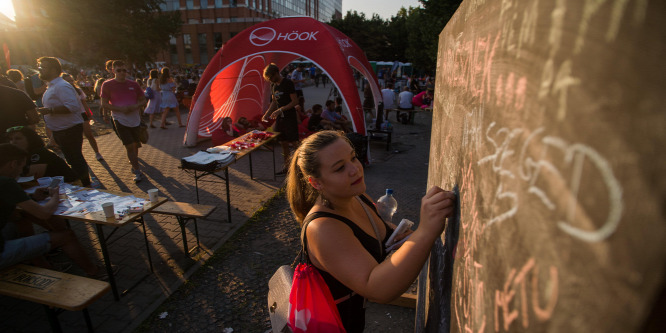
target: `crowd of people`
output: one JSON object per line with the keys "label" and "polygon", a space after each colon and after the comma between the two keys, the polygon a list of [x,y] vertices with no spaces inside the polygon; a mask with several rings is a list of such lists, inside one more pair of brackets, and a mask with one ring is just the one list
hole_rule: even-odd
{"label": "crowd of people", "polygon": [[[130,70],[122,60],[110,60],[105,63],[106,73],[87,75],[85,71],[65,71],[60,61],[54,57],[37,58],[36,74],[32,69],[19,70],[11,69],[0,75],[0,178],[2,190],[0,202],[0,269],[25,261],[47,268],[66,269],[45,259],[44,254],[57,250],[64,252],[89,276],[100,279],[106,278],[106,271],[94,263],[86,256],[74,234],[63,221],[52,216],[59,203],[59,188],[38,188],[31,196],[25,193],[16,178],[20,176],[39,178],[62,176],[64,181],[88,187],[92,186],[88,163],[82,153],[83,137],[87,139],[98,161],[104,160],[91,129],[92,113],[89,103],[100,97],[100,112],[103,119],[110,124],[125,148],[136,183],[144,179],[138,160],[142,134],[142,118],[145,114],[153,128],[153,114],[161,114],[161,128],[167,129],[166,115],[171,111],[175,113],[179,127],[184,126],[179,111],[183,96],[191,95],[196,87],[198,74],[192,73],[186,78],[178,74],[175,78],[166,67],[151,70],[148,78],[144,80],[141,71]],[[48,232],[35,235],[33,224],[43,227]],[[145,98],[147,86],[153,90],[152,98]],[[42,120],[44,125],[44,134],[38,126]],[[58,149],[64,159],[49,148]]]}
{"label": "crowd of people", "polygon": [[[406,290],[419,272],[435,240],[445,227],[445,219],[453,210],[455,198],[453,193],[434,186],[422,199],[419,229],[398,236],[397,240],[409,237],[388,260],[384,243],[396,226],[380,217],[373,202],[365,192],[364,168],[345,133],[352,130],[351,122],[343,114],[343,100],[339,96],[305,111],[305,97],[302,88],[307,78],[317,78],[317,69],[300,65],[288,72],[281,71],[277,65],[271,63],[263,70],[263,77],[271,86],[271,103],[261,117],[254,119],[225,117],[213,138],[223,143],[250,130],[262,130],[271,125],[276,132],[285,158],[281,174],[287,174],[287,196],[296,219],[305,227],[305,255],[321,275],[336,301],[343,325],[348,332],[361,332],[364,326],[364,302],[368,299],[387,303]],[[0,103],[5,110],[0,118],[0,131],[6,134],[0,146],[0,182],[4,191],[0,198],[0,269],[27,260],[44,267],[53,267],[43,256],[58,247],[90,276],[103,279],[105,271],[86,256],[74,234],[63,222],[52,217],[58,202],[58,188],[40,188],[32,195],[26,194],[16,180],[19,175],[43,176],[63,176],[65,181],[90,186],[87,162],[82,153],[83,136],[87,138],[99,161],[103,159],[93,135],[89,135],[89,94],[100,95],[102,117],[110,123],[125,148],[136,183],[143,179],[138,159],[141,146],[142,116],[147,115],[149,128],[156,128],[153,117],[160,114],[160,128],[167,129],[166,115],[171,111],[175,112],[178,125],[183,126],[177,94],[178,81],[168,68],[152,69],[145,80],[134,75],[122,60],[108,60],[105,65],[109,78],[100,76],[93,85],[82,75],[65,74],[57,57],[38,58],[38,81],[29,76],[24,79],[11,71],[6,78],[0,75]],[[395,108],[406,111],[431,105],[434,86],[422,90],[412,79],[398,94],[390,81],[382,91],[382,102],[386,108]],[[52,141],[61,148],[65,161],[47,148],[43,138],[35,130],[41,114]],[[35,234],[33,224],[41,225],[48,233]],[[388,287],[383,281],[390,277],[393,282]]]}

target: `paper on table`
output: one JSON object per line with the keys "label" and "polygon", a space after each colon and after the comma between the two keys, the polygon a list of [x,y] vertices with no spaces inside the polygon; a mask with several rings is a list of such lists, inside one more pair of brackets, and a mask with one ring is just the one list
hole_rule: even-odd
{"label": "paper on table", "polygon": [[20,177],[17,179],[17,183],[24,183],[29,182],[34,180],[34,176],[31,176],[27,177]]}
{"label": "paper on table", "polygon": [[234,157],[230,152],[228,152],[217,154],[213,154],[201,151],[200,151],[195,154],[182,159],[186,161],[192,163],[204,165],[214,162],[224,163],[232,161]]}

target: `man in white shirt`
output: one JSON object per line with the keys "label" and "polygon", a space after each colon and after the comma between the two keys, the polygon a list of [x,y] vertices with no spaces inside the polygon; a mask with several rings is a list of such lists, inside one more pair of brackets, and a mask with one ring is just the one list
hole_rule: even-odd
{"label": "man in white shirt", "polygon": [[385,112],[384,119],[388,119],[388,110],[397,108],[396,107],[396,98],[395,93],[393,90],[393,85],[392,83],[388,83],[386,88],[381,90],[384,107]]}
{"label": "man in white shirt", "polygon": [[[414,96],[412,92],[410,91],[409,86],[405,86],[403,90],[398,96],[398,106],[399,110],[409,111],[413,110],[412,101],[412,100]],[[402,115],[398,112],[397,116],[396,116],[399,121]]]}
{"label": "man in white shirt", "polygon": [[73,86],[60,77],[62,69],[59,59],[52,57],[42,57],[38,59],[39,78],[47,82],[47,89],[42,98],[43,107],[37,110],[44,116],[46,126],[52,131],[54,139],[61,149],[68,163],[81,181],[83,186],[90,186],[90,179],[88,171],[88,165],[82,153],[83,131],[83,119],[81,115],[81,107],[79,96]]}

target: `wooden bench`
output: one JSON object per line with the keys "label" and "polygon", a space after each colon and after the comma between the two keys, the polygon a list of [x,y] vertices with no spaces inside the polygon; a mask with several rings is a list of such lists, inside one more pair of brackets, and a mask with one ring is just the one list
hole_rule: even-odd
{"label": "wooden bench", "polygon": [[0,272],[0,294],[37,303],[44,305],[51,328],[55,332],[63,332],[56,316],[64,310],[75,311],[82,311],[89,331],[93,331],[92,323],[87,308],[91,304],[110,290],[110,284],[104,281],[63,273],[43,268],[19,264],[6,269]]}
{"label": "wooden bench", "polygon": [[198,233],[197,218],[204,218],[210,215],[215,210],[215,206],[197,204],[193,204],[181,202],[173,202],[169,201],[157,207],[150,212],[155,213],[175,216],[180,226],[183,240],[183,244],[185,253],[189,254],[188,245],[185,227],[190,220],[194,221],[196,241],[196,247],[191,249],[193,250],[199,247],[199,238]]}

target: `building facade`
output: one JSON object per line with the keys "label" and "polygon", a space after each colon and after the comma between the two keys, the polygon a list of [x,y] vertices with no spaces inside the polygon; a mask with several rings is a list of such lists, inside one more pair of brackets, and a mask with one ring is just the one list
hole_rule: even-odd
{"label": "building facade", "polygon": [[157,60],[163,62],[172,64],[189,65],[199,64],[206,65],[222,45],[241,31],[257,23],[280,17],[293,16],[308,16],[323,22],[327,22],[334,18],[342,18],[342,0],[167,0],[162,6],[162,11],[180,11],[182,24],[181,34],[172,37],[170,42],[169,49],[158,54]]}

